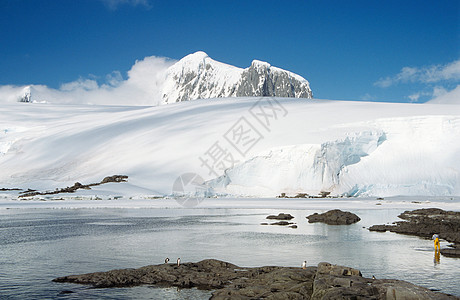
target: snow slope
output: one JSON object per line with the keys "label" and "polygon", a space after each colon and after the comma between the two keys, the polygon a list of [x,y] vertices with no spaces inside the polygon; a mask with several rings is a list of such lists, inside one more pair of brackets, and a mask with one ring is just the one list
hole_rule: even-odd
{"label": "snow slope", "polygon": [[129,176],[128,183],[111,185],[106,188],[125,189],[133,194],[171,194],[174,181],[183,173],[195,173],[206,179],[215,192],[249,196],[276,196],[282,192],[291,193],[305,192],[311,194],[327,191],[337,194],[377,196],[406,195],[460,195],[460,106],[454,105],[383,103],[274,98],[225,98],[218,100],[200,100],[153,107],[99,106],[16,103],[0,105],[0,187],[14,187],[52,190],[78,182],[85,183],[98,182],[107,175],[124,174]]}

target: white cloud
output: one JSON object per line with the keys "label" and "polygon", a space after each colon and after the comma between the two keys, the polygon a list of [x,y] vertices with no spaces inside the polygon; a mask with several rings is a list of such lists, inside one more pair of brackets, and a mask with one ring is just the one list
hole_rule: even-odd
{"label": "white cloud", "polygon": [[119,6],[124,5],[138,6],[142,6],[148,9],[152,8],[149,0],[101,0],[108,8],[112,10],[116,10]]}
{"label": "white cloud", "polygon": [[432,83],[444,81],[456,80],[460,80],[460,60],[457,60],[445,65],[437,65],[426,67],[416,68],[418,67],[406,67],[402,68],[400,72],[394,76],[379,79],[374,85],[385,88],[395,84],[402,83],[416,83],[414,82],[423,83]]}
{"label": "white cloud", "polygon": [[408,98],[409,98],[411,103],[416,102],[418,101],[421,95],[421,93],[414,93],[416,94],[409,95]]}
{"label": "white cloud", "polygon": [[376,99],[376,97],[371,95],[372,94],[367,93],[360,97],[360,100],[367,101],[372,101]]}
{"label": "white cloud", "polygon": [[435,88],[433,92],[433,99],[428,102],[431,103],[452,104],[459,104],[460,106],[460,84],[453,89],[449,91],[443,88]]}
{"label": "white cloud", "polygon": [[120,85],[123,81],[123,77],[119,71],[114,71],[111,73],[106,75],[106,82],[109,86],[116,87]]}
{"label": "white cloud", "polygon": [[60,90],[63,91],[73,91],[82,89],[87,91],[94,90],[98,88],[99,88],[97,81],[89,79],[85,79],[81,78],[76,81],[71,82],[63,84],[60,86]]}
{"label": "white cloud", "polygon": [[165,80],[167,68],[175,62],[166,58],[152,56],[136,61],[127,74],[127,78],[125,81],[120,72],[116,70],[110,74],[106,75],[106,80],[103,84],[99,84],[95,79],[90,79],[80,78],[75,81],[67,83],[61,85],[59,89],[55,89],[42,85],[18,86],[0,86],[0,102],[16,102],[23,96],[25,88],[30,88],[33,101],[41,102],[60,103],[89,104],[114,105],[158,105],[161,101],[163,84]]}

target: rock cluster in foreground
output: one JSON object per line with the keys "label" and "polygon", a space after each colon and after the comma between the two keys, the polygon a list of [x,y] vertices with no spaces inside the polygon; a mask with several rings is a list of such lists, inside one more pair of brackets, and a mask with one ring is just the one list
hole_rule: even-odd
{"label": "rock cluster in foreground", "polygon": [[441,254],[453,257],[460,257],[460,212],[450,211],[446,211],[436,208],[430,208],[426,209],[419,209],[411,211],[406,211],[398,216],[405,221],[401,221],[395,222],[391,225],[374,225],[369,228],[370,231],[378,231],[382,232],[389,231],[402,234],[413,235],[427,238],[431,238],[433,234],[438,234],[440,238],[456,244],[451,248],[441,249]]}
{"label": "rock cluster in foreground", "polygon": [[330,225],[349,225],[360,221],[361,219],[355,214],[350,212],[342,211],[338,209],[334,209],[321,214],[315,213],[306,217],[309,223],[321,222]]}
{"label": "rock cluster in foreground", "polygon": [[144,284],[154,284],[184,288],[197,287],[203,289],[215,290],[212,294],[211,299],[342,299],[460,299],[457,297],[437,292],[403,281],[387,279],[373,279],[362,277],[361,272],[352,268],[333,265],[326,263],[321,263],[316,267],[299,268],[270,266],[249,268],[242,268],[227,262],[212,259],[208,259],[195,263],[185,263],[178,266],[174,264],[166,264],[145,266],[138,269],[124,269],[78,275],[73,275],[57,278],[52,281],[86,284],[101,288],[118,287],[126,287]]}

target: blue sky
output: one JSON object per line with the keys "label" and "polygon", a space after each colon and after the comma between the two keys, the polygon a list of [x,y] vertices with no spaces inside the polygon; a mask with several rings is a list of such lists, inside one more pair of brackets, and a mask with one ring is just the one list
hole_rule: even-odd
{"label": "blue sky", "polygon": [[460,1],[282,1],[169,1],[147,0],[0,0],[0,85],[42,84],[56,89],[66,83],[87,78],[103,83],[107,75],[118,70],[124,78],[136,60],[149,56],[159,56],[177,59],[201,49],[214,59],[241,67],[248,67],[254,58],[297,73],[309,80],[315,98],[332,99],[412,102],[423,102],[441,93],[449,92],[460,85]]}

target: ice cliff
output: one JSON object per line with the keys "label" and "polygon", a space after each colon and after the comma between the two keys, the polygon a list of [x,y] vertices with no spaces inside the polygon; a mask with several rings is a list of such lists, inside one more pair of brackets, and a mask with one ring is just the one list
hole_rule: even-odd
{"label": "ice cliff", "polygon": [[[419,116],[421,117],[380,119],[373,122],[351,125],[347,125],[347,137],[318,144],[305,144],[277,147],[258,154],[246,161],[226,170],[224,175],[208,182],[210,189],[219,194],[229,194],[247,196],[272,196],[284,193],[291,195],[302,193],[317,195],[322,192],[329,192],[335,195],[352,196],[373,196],[418,195],[455,195],[459,193],[460,185],[460,167],[458,160],[460,149],[457,141],[460,127],[460,119],[443,116]],[[375,130],[355,131],[354,126],[375,128]]]}
{"label": "ice cliff", "polygon": [[232,194],[255,195],[272,195],[285,193],[294,195],[298,193],[307,193],[311,195],[315,195],[322,191],[334,192],[341,187],[341,179],[348,170],[348,166],[359,163],[363,157],[370,155],[375,150],[387,139],[384,132],[365,131],[352,134],[340,140],[330,141],[320,144],[311,144],[287,146],[272,149],[226,171],[224,175],[209,182],[209,186],[217,192],[222,191]]}

